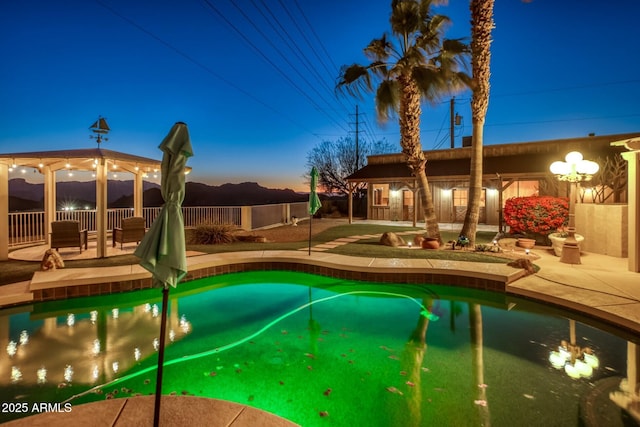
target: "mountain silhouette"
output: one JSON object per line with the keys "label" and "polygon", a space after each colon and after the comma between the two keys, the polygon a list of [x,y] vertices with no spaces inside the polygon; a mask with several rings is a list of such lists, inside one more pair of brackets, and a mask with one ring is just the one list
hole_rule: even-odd
{"label": "mountain silhouette", "polygon": [[[201,183],[188,182],[185,186],[185,198],[182,206],[243,206],[307,201],[308,196],[289,189],[270,189],[253,182],[248,182],[237,184],[225,184],[218,186],[213,186]],[[30,183],[21,178],[17,178],[9,180],[9,210],[13,211],[43,210],[44,185]],[[78,206],[86,206],[95,207],[95,182],[91,181],[85,182],[69,181],[56,183],[56,190],[58,205],[64,202],[72,202]],[[110,208],[133,207],[133,180],[123,181],[109,180],[107,187],[107,201]],[[164,203],[159,184],[143,182],[143,204],[146,208],[160,206]]]}
{"label": "mountain silhouette", "polygon": [[[286,203],[306,201],[309,197],[289,189],[270,189],[253,182],[248,182],[237,184],[224,184],[220,186],[211,186],[206,184],[189,182],[185,186],[185,198],[182,206],[245,206],[267,204]],[[154,188],[143,192],[143,206],[160,206],[164,203],[161,194],[160,188]],[[133,195],[127,195],[113,203],[113,207],[128,207],[133,206]]]}

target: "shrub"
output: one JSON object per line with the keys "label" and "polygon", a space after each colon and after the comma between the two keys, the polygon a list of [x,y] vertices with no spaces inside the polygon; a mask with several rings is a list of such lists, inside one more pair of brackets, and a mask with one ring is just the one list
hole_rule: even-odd
{"label": "shrub", "polygon": [[563,198],[547,196],[532,196],[530,197],[516,197],[506,200],[504,210],[504,218],[505,222],[510,228],[511,233],[539,234],[545,236],[568,224],[568,217],[569,211],[567,198]]}
{"label": "shrub", "polygon": [[197,226],[193,231],[191,241],[192,244],[221,244],[234,242],[236,239],[233,233],[236,227],[230,224],[204,223]]}

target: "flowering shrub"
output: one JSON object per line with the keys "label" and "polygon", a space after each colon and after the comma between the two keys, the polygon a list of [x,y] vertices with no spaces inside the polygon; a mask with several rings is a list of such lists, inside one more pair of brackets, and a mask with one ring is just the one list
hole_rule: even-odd
{"label": "flowering shrub", "polygon": [[504,218],[505,222],[510,228],[511,233],[540,234],[545,236],[567,225],[569,211],[567,198],[562,198],[546,196],[533,196],[531,197],[516,197],[506,200],[504,210]]}

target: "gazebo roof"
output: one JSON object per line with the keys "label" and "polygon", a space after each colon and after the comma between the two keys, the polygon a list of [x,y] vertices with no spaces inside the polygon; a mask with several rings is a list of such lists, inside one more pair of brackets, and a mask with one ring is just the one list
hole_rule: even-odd
{"label": "gazebo roof", "polygon": [[[161,161],[148,158],[100,148],[92,148],[90,149],[81,149],[10,153],[0,153],[0,164],[5,164],[10,167],[14,165],[39,169],[48,166],[54,171],[63,169],[83,171],[93,171],[98,161],[105,160],[107,168],[136,173],[140,171],[147,172],[160,171]],[[187,167],[186,172],[192,169]]]}

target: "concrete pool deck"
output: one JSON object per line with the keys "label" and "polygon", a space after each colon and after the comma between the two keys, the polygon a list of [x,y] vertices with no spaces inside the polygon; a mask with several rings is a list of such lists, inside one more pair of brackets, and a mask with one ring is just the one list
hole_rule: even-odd
{"label": "concrete pool deck", "polygon": [[[335,271],[350,271],[365,275],[370,272],[421,279],[417,272],[431,271],[435,274],[478,279],[478,283],[504,283],[503,291],[508,295],[519,296],[572,311],[603,322],[610,327],[624,332],[630,340],[640,341],[640,274],[627,271],[627,258],[618,258],[582,252],[582,264],[576,265],[563,264],[547,247],[534,248],[531,253],[540,269],[536,274],[527,276],[523,270],[499,264],[418,259],[388,259],[347,256],[332,254],[317,247],[309,255],[306,249],[299,251],[264,251],[215,254],[191,254],[188,258],[189,270],[196,269],[205,273],[214,269],[222,274],[228,266],[255,263],[272,266],[303,264],[318,269],[329,268]],[[38,290],[74,286],[78,287],[136,280],[150,280],[150,274],[137,265],[83,269],[64,269],[36,273],[31,282],[0,286],[0,307],[32,303]],[[271,414],[238,404],[210,399],[179,396],[163,396],[163,408],[171,408],[176,404],[174,415],[183,414],[184,418],[163,419],[162,425],[182,426],[213,425],[240,427],[245,426],[291,426],[295,424]],[[98,419],[106,426],[152,425],[152,399],[146,396],[102,401],[76,407],[68,414],[49,413],[16,420],[6,424],[15,427],[45,425],[49,427],[75,425],[84,416],[93,426]],[[217,414],[215,419],[202,419],[209,414]],[[239,270],[231,268],[228,272]]]}
{"label": "concrete pool deck", "polygon": [[[169,396],[163,395],[160,408],[160,427],[187,427],[295,427],[299,425],[276,415],[244,405],[222,400],[188,396]],[[79,426],[140,427],[153,425],[154,403],[154,395],[114,399],[73,406],[69,412],[50,412],[10,421],[1,425],[9,427],[66,427]]]}

